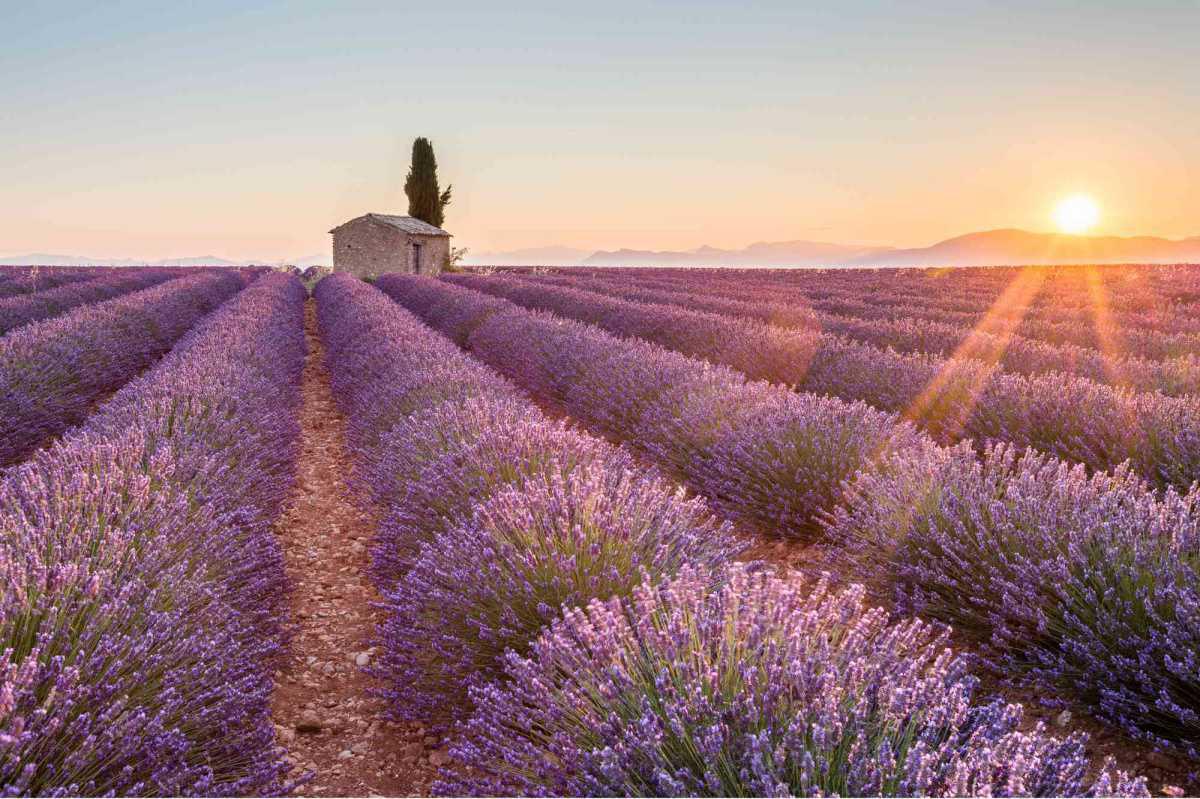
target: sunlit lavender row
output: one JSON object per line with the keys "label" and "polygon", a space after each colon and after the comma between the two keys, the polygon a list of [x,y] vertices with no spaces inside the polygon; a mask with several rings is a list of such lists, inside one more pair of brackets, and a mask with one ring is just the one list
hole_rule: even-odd
{"label": "sunlit lavender row", "polygon": [[7,298],[50,289],[73,283],[90,281],[107,270],[97,270],[54,267],[22,267],[0,266],[0,298]]}
{"label": "sunlit lavender row", "polygon": [[316,290],[322,330],[336,395],[352,421],[353,448],[365,497],[378,504],[381,519],[374,561],[375,577],[386,595],[390,616],[382,635],[385,653],[381,669],[393,687],[392,712],[399,717],[419,720],[468,708],[467,686],[495,675],[506,648],[522,653],[563,604],[580,605],[592,598],[628,594],[644,576],[667,577],[689,562],[720,568],[738,551],[726,528],[715,521],[698,501],[683,499],[676,487],[637,466],[627,452],[546,418],[509,383],[456,349],[374,288],[346,276],[324,280]]}
{"label": "sunlit lavender row", "polygon": [[1103,471],[1130,460],[1141,475],[1158,485],[1187,488],[1200,472],[1200,402],[1194,397],[1168,397],[1156,392],[1133,393],[1080,378],[1049,373],[1030,376],[1007,373],[986,362],[970,358],[946,359],[920,353],[904,354],[813,331],[788,330],[769,324],[659,304],[637,303],[579,290],[503,278],[466,275],[447,278],[457,283],[502,296],[522,305],[594,324],[619,335],[636,337],[740,371],[751,378],[792,386],[799,390],[856,401],[909,418],[944,443],[969,438],[983,444],[998,441],[1027,446]]}
{"label": "sunlit lavender row", "polygon": [[[466,358],[378,292],[350,278],[333,276],[317,286],[321,326],[336,393],[350,418],[363,500],[377,502],[383,516],[374,567],[388,599],[389,619],[381,633],[385,661],[376,671],[389,681],[393,712],[400,718],[441,719],[461,766],[446,770],[439,790],[451,794],[614,795],[886,793],[890,795],[1139,793],[1143,783],[1090,766],[1080,735],[1057,740],[1040,727],[1020,731],[1021,708],[1000,703],[971,704],[976,683],[936,631],[918,622],[888,626],[884,613],[863,606],[861,591],[809,591],[798,578],[727,566],[736,549],[723,526],[621,450],[548,420],[506,381]],[[381,418],[379,408],[406,409],[407,416]],[[417,279],[415,290],[447,286]],[[840,686],[844,701],[830,701],[833,686]],[[442,302],[442,321],[457,310]]]}
{"label": "sunlit lavender row", "polygon": [[[629,444],[683,480],[729,518],[767,532],[854,545],[869,538],[868,553],[880,567],[871,578],[894,585],[911,600],[905,605],[957,624],[987,645],[1000,633],[1014,637],[999,646],[1013,661],[996,666],[1004,679],[1061,689],[1137,736],[1194,753],[1200,738],[1194,723],[1200,680],[1189,659],[1200,640],[1191,592],[1195,581],[1194,534],[1199,512],[1195,488],[1184,498],[1171,489],[1161,493],[1125,468],[1088,478],[1082,468],[1028,451],[1020,463],[1041,465],[1037,478],[1023,469],[995,466],[983,486],[974,475],[983,466],[970,442],[946,450],[901,420],[865,406],[748,381],[737,373],[671,352],[634,338],[619,339],[599,329],[530,310],[450,283],[412,276],[385,276],[379,287],[520,385],[596,430]],[[991,607],[1012,603],[1011,616],[1031,619],[1026,638]],[[1013,449],[987,449],[983,465]],[[946,598],[941,605],[926,600],[940,590]],[[1039,662],[1016,668],[1028,656]],[[961,548],[950,552],[944,536]],[[1068,620],[1047,625],[1046,617]]]}
{"label": "sunlit lavender row", "polygon": [[[553,275],[526,277],[539,282],[596,292],[637,302],[672,305],[734,317],[753,319],[783,327],[822,331],[883,348],[948,357],[970,358],[998,364],[1006,371],[1030,375],[1048,372],[1061,372],[1140,391],[1160,391],[1169,395],[1200,394],[1200,356],[1189,354],[1165,358],[1150,358],[1120,354],[1069,343],[1052,343],[1014,333],[1012,324],[1004,317],[991,317],[983,327],[909,316],[895,317],[867,304],[858,316],[817,311],[805,302],[785,303],[775,295],[741,299],[706,290],[704,286],[683,284],[669,288],[640,287],[634,280],[620,280],[618,276],[588,278]],[[1141,336],[1143,327],[1134,328]]]}
{"label": "sunlit lavender row", "polygon": [[581,269],[557,270],[556,274],[607,280],[647,287],[700,290],[721,296],[803,303],[828,303],[831,312],[838,302],[893,315],[904,312],[935,313],[943,320],[973,324],[987,317],[1001,317],[1019,321],[1048,323],[1099,322],[1152,329],[1160,332],[1200,330],[1195,316],[1200,297],[1200,282],[1192,266],[1133,265],[1129,266],[1023,267],[976,269],[831,269],[827,270],[717,269]]}
{"label": "sunlit lavender row", "polygon": [[[901,322],[931,322],[967,333],[1000,332],[1004,339],[1099,350],[1109,357],[1164,359],[1200,354],[1200,292],[1190,271],[1181,271],[1188,279],[1154,290],[1146,286],[1156,267],[1141,266],[1124,271],[1117,268],[994,270],[932,270],[924,281],[920,270],[905,270],[899,281],[894,270],[832,270],[799,272],[800,277],[773,277],[788,270],[756,270],[738,275],[727,274],[733,270],[669,270],[670,275],[642,269],[604,270],[560,270],[551,279],[599,284],[625,291],[686,293],[712,301],[749,303],[790,323],[819,328],[854,321]],[[1005,279],[975,298],[962,297],[956,289],[963,271],[1004,273]]]}

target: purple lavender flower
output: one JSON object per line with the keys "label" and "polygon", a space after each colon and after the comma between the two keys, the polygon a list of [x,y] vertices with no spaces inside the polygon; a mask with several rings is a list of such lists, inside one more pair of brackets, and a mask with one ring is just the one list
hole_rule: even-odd
{"label": "purple lavender flower", "polygon": [[[1116,355],[1071,342],[1088,338],[1080,333],[1064,343],[1053,343],[1010,332],[1002,334],[975,327],[978,319],[954,322],[915,316],[871,316],[880,306],[858,289],[853,311],[868,317],[821,311],[801,296],[781,301],[778,288],[762,290],[743,280],[733,284],[712,275],[699,275],[677,283],[622,273],[591,276],[520,276],[533,282],[581,289],[635,302],[673,305],[747,319],[757,319],[768,324],[830,333],[879,348],[944,357],[953,355],[997,364],[1010,372],[1029,375],[1058,371],[1098,382],[1179,396],[1200,392],[1200,358],[1187,352],[1164,360],[1137,355]],[[1129,334],[1169,324],[1165,321],[1140,317],[1122,320]],[[880,300],[895,296],[898,281],[892,280]],[[1082,319],[1079,326],[1093,327],[1090,319]]]}
{"label": "purple lavender flower", "polygon": [[0,795],[235,795],[277,793],[287,788],[269,714],[273,672],[282,646],[284,563],[271,525],[290,489],[298,447],[298,386],[305,350],[302,328],[303,287],[296,280],[279,275],[262,277],[186,334],[158,365],[117,392],[80,427],[0,479],[0,575],[5,586],[0,602]]}
{"label": "purple lavender flower", "polygon": [[[469,709],[467,687],[499,677],[505,651],[526,652],[543,627],[555,619],[564,607],[580,606],[597,597],[625,596],[644,579],[657,581],[673,575],[686,565],[723,567],[739,549],[726,527],[715,522],[701,501],[688,498],[651,473],[638,472],[626,458],[610,457],[531,475],[520,484],[512,484],[475,505],[468,519],[424,542],[414,563],[385,598],[390,613],[382,631],[385,650],[377,671],[393,686],[389,693],[394,716],[411,719],[451,718]],[[528,469],[519,459],[512,460],[515,469]]]}
{"label": "purple lavender flower", "polygon": [[90,268],[86,269],[80,268],[36,266],[32,267],[7,267],[14,271],[8,271],[0,282],[0,298],[7,298],[51,290],[58,287],[91,280],[98,273]]}
{"label": "purple lavender flower", "polygon": [[72,282],[54,288],[0,300],[0,335],[26,324],[59,315],[79,306],[103,301],[153,286],[171,279],[184,276],[178,269],[131,268],[118,271],[102,271],[93,279],[81,282]]}
{"label": "purple lavender flower", "polygon": [[[388,681],[391,715],[402,718],[448,718],[467,709],[466,686],[497,672],[500,655],[510,646],[522,651],[562,606],[627,592],[645,576],[668,577],[686,563],[721,565],[739,551],[726,526],[715,522],[701,500],[689,500],[653,471],[639,466],[629,452],[546,417],[507,381],[465,354],[373,288],[350,277],[334,275],[317,285],[318,311],[336,395],[347,413],[360,497],[372,505],[381,519],[373,550],[372,575],[385,594],[388,619],[381,633],[382,650],[377,672]],[[483,329],[460,315],[447,324],[471,326],[473,339]],[[505,314],[521,322],[524,312]],[[504,325],[498,315],[485,324]]]}
{"label": "purple lavender flower", "polygon": [[[596,328],[538,312],[525,311],[509,304],[507,309],[483,309],[467,341],[473,353],[537,397],[560,404],[582,423],[640,449],[658,464],[716,503],[726,515],[774,532],[797,537],[812,536],[820,513],[831,510],[840,496],[842,483],[859,469],[925,439],[909,425],[863,404],[799,393],[761,382],[749,383],[734,371],[683,356],[637,339],[619,339]],[[426,277],[387,278],[379,280],[382,290],[421,313],[436,291],[469,304],[472,291]]]}
{"label": "purple lavender flower", "polygon": [[586,609],[570,609],[537,640],[527,658],[511,651],[505,658],[505,679],[470,691],[477,709],[452,753],[467,767],[446,773],[434,790],[447,795],[1035,795],[1147,795],[1144,782],[1104,767],[1096,782],[1089,783],[1083,736],[1055,739],[1040,726],[1021,732],[1021,706],[972,702],[975,685],[962,660],[945,647],[945,635],[917,620],[888,625],[883,611],[864,608],[861,587],[834,593],[824,582],[812,585],[734,566],[726,583],[714,592],[706,570],[688,568],[666,584],[644,583],[626,600],[593,601]]}
{"label": "purple lavender flower", "polygon": [[98,400],[117,389],[161,357],[200,318],[243,287],[236,275],[209,273],[182,278],[107,301],[77,308],[64,316],[26,325],[0,338],[0,466],[18,462],[47,439],[82,421]]}
{"label": "purple lavender flower", "polygon": [[[917,353],[904,354],[810,330],[787,330],[760,322],[668,305],[632,302],[589,291],[505,277],[449,275],[444,280],[509,299],[520,305],[592,324],[618,335],[639,338],[712,363],[726,365],[749,376],[816,394],[830,394],[849,401],[864,401],[879,409],[907,415],[945,443],[967,437],[984,443],[1002,441],[1035,448],[1104,471],[1131,460],[1140,475],[1160,486],[1186,490],[1200,473],[1200,401],[1191,396],[1168,397],[1156,392],[1136,394],[1125,389],[1052,373],[1029,376],[999,372],[991,359],[945,358]],[[394,294],[406,290],[397,284]]]}
{"label": "purple lavender flower", "polygon": [[373,551],[374,575],[381,587],[387,588],[409,568],[421,545],[471,516],[472,508],[505,488],[568,473],[581,466],[597,462],[610,464],[615,468],[635,468],[629,453],[543,417],[527,404],[507,399],[479,398],[465,401],[442,403],[426,411],[415,412],[384,436],[378,461],[369,465],[373,493],[382,508],[379,535]]}
{"label": "purple lavender flower", "polygon": [[968,446],[928,451],[887,471],[862,473],[848,495],[850,501],[829,520],[830,533],[858,548],[874,577],[893,582],[903,605],[972,634],[983,644],[987,661],[1009,679],[1057,687],[1138,736],[1200,757],[1200,668],[1193,653],[1200,650],[1200,580],[1195,552],[1200,536],[1200,488],[1183,497],[1170,490],[1160,496],[1128,469],[1093,475],[1043,455],[1006,446],[990,447],[979,460]]}

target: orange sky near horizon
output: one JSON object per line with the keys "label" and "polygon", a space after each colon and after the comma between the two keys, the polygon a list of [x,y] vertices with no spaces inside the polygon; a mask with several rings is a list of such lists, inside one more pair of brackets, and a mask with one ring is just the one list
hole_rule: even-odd
{"label": "orange sky near horizon", "polygon": [[[1200,3],[1092,4],[1085,19],[1076,4],[931,4],[906,11],[864,0],[838,12],[768,2],[745,8],[734,24],[722,4],[657,4],[633,24],[618,13],[571,11],[554,20],[546,4],[422,11],[420,19],[385,9],[268,3],[252,11],[227,1],[188,11],[146,5],[109,15],[83,6],[74,18],[25,8],[15,14],[22,41],[0,54],[7,79],[0,101],[12,123],[0,129],[0,256],[38,252],[106,257],[163,258],[202,255],[273,261],[328,253],[328,228],[367,211],[405,212],[402,185],[413,135],[433,138],[443,180],[456,188],[445,226],[474,253],[532,247],[683,249],[797,239],[867,245],[922,246],[966,232],[1004,227],[1054,231],[1054,206],[1069,194],[1088,194],[1102,206],[1097,235],[1200,236],[1200,116],[1191,90],[1195,64],[1186,32],[1200,22]],[[441,33],[427,42],[395,38],[401,19]]]}

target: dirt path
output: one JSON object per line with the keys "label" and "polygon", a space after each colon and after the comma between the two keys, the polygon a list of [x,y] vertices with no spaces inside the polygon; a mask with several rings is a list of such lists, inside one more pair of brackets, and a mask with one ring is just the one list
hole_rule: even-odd
{"label": "dirt path", "polygon": [[309,353],[302,381],[302,445],[295,494],[277,526],[291,583],[292,640],[289,658],[277,674],[273,710],[279,742],[295,765],[295,776],[311,771],[311,779],[297,791],[302,796],[386,796],[427,795],[436,771],[429,758],[439,762],[442,755],[431,747],[437,741],[420,727],[381,721],[382,701],[369,693],[378,683],[361,671],[374,653],[369,644],[383,613],[372,605],[379,597],[366,574],[368,544],[375,531],[371,520],[348,501],[343,481],[350,464],[343,445],[344,421],[333,400],[316,326],[314,301],[310,300],[305,311]]}

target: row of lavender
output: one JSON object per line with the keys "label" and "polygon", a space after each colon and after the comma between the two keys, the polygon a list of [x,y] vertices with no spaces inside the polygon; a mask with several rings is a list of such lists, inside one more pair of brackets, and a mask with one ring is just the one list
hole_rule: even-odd
{"label": "row of lavender", "polygon": [[737,370],[750,377],[814,393],[865,402],[878,409],[904,414],[943,443],[971,438],[981,446],[997,441],[1035,449],[1102,471],[1129,461],[1140,475],[1160,486],[1189,487],[1200,473],[1200,399],[1168,397],[1157,393],[1132,393],[1081,378],[1052,374],[1027,376],[1004,373],[991,364],[972,359],[944,359],[918,354],[903,354],[821,333],[784,329],[753,320],[739,319],[673,306],[637,303],[574,289],[536,284],[514,278],[452,275],[445,279],[509,299],[523,306],[598,325],[611,332],[642,339]]}
{"label": "row of lavender", "polygon": [[98,402],[156,361],[203,316],[242,288],[242,279],[235,273],[208,273],[180,278],[117,298],[78,308],[63,316],[29,324],[0,338],[0,466],[18,462],[49,438],[82,421]]}
{"label": "row of lavender", "polygon": [[976,683],[939,633],[917,621],[888,625],[882,612],[865,608],[861,588],[842,591],[730,563],[738,549],[724,526],[656,474],[637,467],[626,452],[547,418],[502,380],[368,286],[346,276],[333,276],[317,286],[318,312],[336,397],[349,418],[349,443],[357,463],[356,486],[383,516],[373,567],[389,610],[380,675],[390,681],[393,714],[459,723],[455,755],[463,767],[444,770],[439,792],[496,795],[1059,794],[1144,792],[1142,782],[1105,772],[1090,786],[1082,737],[1055,740],[1039,728],[1022,734],[1020,707],[970,702]]}
{"label": "row of lavender", "polygon": [[[701,291],[712,296],[771,305],[792,318],[808,318],[810,326],[819,326],[824,316],[888,322],[919,321],[953,325],[960,329],[1003,333],[1059,346],[1067,345],[1102,350],[1118,350],[1106,354],[1161,359],[1200,353],[1200,315],[1195,304],[1158,303],[1152,311],[1115,313],[1111,307],[1121,296],[1096,287],[1082,291],[1087,296],[1085,307],[1065,312],[1042,296],[1049,293],[1055,302],[1066,300],[1061,293],[1049,292],[1040,271],[1017,272],[1007,286],[978,310],[954,310],[938,299],[943,289],[934,285],[924,294],[904,295],[905,285],[914,279],[908,270],[891,270],[887,280],[829,290],[802,285],[762,284],[752,278],[737,283],[714,271],[676,270],[682,274],[652,275],[643,270],[609,270],[602,272],[562,272],[573,277],[613,280],[647,289]],[[820,277],[811,280],[820,285]]]}
{"label": "row of lavender", "polygon": [[77,307],[110,299],[153,286],[171,279],[184,276],[184,271],[177,269],[133,269],[106,273],[87,281],[75,282],[49,289],[21,295],[0,300],[0,335],[27,324],[59,315]]}
{"label": "row of lavender", "polygon": [[1093,476],[1049,457],[1002,447],[988,448],[980,459],[968,444],[943,449],[897,417],[865,406],[746,380],[737,373],[631,338],[624,338],[439,280],[393,274],[380,279],[380,288],[524,388],[564,409],[589,427],[628,444],[679,477],[728,517],[783,536],[827,536],[876,566],[872,581],[895,589],[908,607],[952,623],[977,637],[999,674],[1019,684],[1050,685],[1141,737],[1200,756],[1200,675],[1194,653],[1200,651],[1200,566],[1195,555],[1200,520],[1200,489],[1182,497],[1170,488],[1162,495],[1125,469]]}
{"label": "row of lavender", "polygon": [[1190,309],[1194,312],[1175,316],[1194,316],[1195,304],[1200,301],[1200,272],[1193,266],[1126,265],[1122,266],[1028,267],[973,269],[867,269],[797,270],[775,269],[570,269],[563,272],[601,277],[616,272],[635,278],[669,283],[700,284],[729,289],[749,288],[813,300],[871,297],[884,304],[909,305],[950,314],[1016,313],[1016,308],[996,308],[1009,285],[1021,281],[1036,282],[1039,290],[1027,299],[1022,313],[1046,322],[1087,320],[1093,313],[1098,300],[1118,315],[1129,314],[1151,325],[1161,323],[1169,325],[1188,321],[1162,312]]}
{"label": "row of lavender", "polygon": [[0,267],[0,298],[6,298],[49,289],[68,284],[90,280],[96,277],[100,272],[75,268],[49,267]]}
{"label": "row of lavender", "polygon": [[119,391],[79,428],[4,476],[0,484],[0,572],[5,586],[0,612],[0,795],[220,795],[275,794],[287,789],[269,715],[269,700],[282,637],[284,566],[271,526],[290,487],[298,446],[298,382],[306,348],[301,328],[304,289],[292,278],[269,276],[260,279],[201,322],[157,366]]}
{"label": "row of lavender", "polygon": [[[596,292],[636,302],[672,305],[791,328],[824,331],[882,348],[892,348],[903,353],[924,353],[946,357],[965,357],[998,364],[1008,372],[1031,375],[1057,371],[1139,391],[1158,391],[1174,396],[1200,393],[1200,357],[1194,354],[1159,359],[1136,356],[1123,356],[1073,344],[1052,344],[1011,332],[1012,325],[998,319],[984,326],[970,327],[922,318],[873,318],[816,311],[808,306],[783,303],[774,298],[753,301],[712,293],[703,285],[652,288],[614,273],[603,277],[552,276],[522,277],[532,281]],[[869,301],[857,300],[869,308],[876,308]]]}

